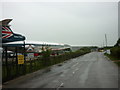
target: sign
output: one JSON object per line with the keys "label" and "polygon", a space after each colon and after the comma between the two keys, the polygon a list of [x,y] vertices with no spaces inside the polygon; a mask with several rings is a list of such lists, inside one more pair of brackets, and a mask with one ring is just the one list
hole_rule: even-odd
{"label": "sign", "polygon": [[24,64],[24,55],[18,55],[18,64]]}
{"label": "sign", "polygon": [[107,54],[111,54],[110,50],[107,50],[106,52]]}
{"label": "sign", "polygon": [[39,54],[38,53],[34,53],[34,56],[38,56]]}
{"label": "sign", "polygon": [[29,45],[27,49],[27,52],[34,52],[34,46],[33,45]]}
{"label": "sign", "polygon": [[29,59],[33,59],[34,57],[34,53],[28,53],[28,55],[27,55]]}

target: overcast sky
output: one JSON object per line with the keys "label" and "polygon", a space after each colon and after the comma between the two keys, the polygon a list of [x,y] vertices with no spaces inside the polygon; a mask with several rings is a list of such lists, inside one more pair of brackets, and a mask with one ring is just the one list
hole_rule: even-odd
{"label": "overcast sky", "polygon": [[52,42],[69,44],[72,45],[96,45],[100,46],[104,43],[105,45],[105,34],[107,34],[108,44],[109,45],[114,45],[116,42],[118,38],[118,3],[116,2],[67,2],[30,2],[23,2],[19,3],[15,2],[9,3],[5,2],[2,6],[2,18],[1,20],[9,18],[13,19],[13,20],[10,24],[12,25],[11,28],[13,31],[21,34],[26,36],[27,40],[38,41]]}

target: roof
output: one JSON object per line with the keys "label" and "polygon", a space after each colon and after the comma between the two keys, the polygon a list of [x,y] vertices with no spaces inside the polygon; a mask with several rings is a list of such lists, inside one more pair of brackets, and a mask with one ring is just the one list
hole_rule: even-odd
{"label": "roof", "polygon": [[[35,41],[29,41],[25,40],[25,45],[63,45],[65,44],[55,43],[47,42]],[[6,45],[15,45],[19,46],[20,45],[24,45],[24,42],[22,41],[18,41],[14,42],[11,42],[3,44]]]}

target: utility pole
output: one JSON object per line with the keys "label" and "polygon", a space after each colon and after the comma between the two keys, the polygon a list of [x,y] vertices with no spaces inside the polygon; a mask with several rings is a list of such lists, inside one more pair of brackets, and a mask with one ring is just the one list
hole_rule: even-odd
{"label": "utility pole", "polygon": [[25,40],[23,41],[24,53],[23,51],[24,57],[24,64],[23,69],[25,75],[26,73],[26,55],[25,44]]}
{"label": "utility pole", "polygon": [[105,33],[105,35],[106,47],[107,49],[107,35]]}
{"label": "utility pole", "polygon": [[105,33],[105,39],[106,45],[106,49],[105,50],[107,54],[107,35]]}

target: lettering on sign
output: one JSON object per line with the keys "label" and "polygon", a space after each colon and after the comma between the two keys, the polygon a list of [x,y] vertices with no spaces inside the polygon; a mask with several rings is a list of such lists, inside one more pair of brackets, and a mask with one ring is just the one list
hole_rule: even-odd
{"label": "lettering on sign", "polygon": [[24,64],[24,55],[18,55],[18,64]]}

